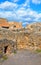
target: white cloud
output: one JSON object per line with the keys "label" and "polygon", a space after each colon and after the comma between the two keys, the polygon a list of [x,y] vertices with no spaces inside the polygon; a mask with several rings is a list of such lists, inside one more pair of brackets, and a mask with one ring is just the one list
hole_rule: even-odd
{"label": "white cloud", "polygon": [[33,20],[36,21],[41,21],[40,18],[41,20],[41,13],[40,13],[38,14],[37,14],[35,19]]}
{"label": "white cloud", "polygon": [[[4,10],[4,11],[0,11],[0,17],[2,17],[6,18],[10,20],[14,20],[21,21],[24,23],[22,24],[28,24],[29,22],[27,21],[41,21],[40,18],[41,20],[41,13],[39,13],[30,9],[30,8],[29,6],[26,10],[25,6],[29,5],[29,4],[26,4],[28,3],[29,3],[30,0],[25,0],[28,2],[26,3],[26,2],[25,1],[25,5],[23,3],[20,7],[20,8],[17,9],[17,8],[19,5],[18,4],[6,1],[5,2],[0,4],[0,8]],[[12,11],[8,10],[10,11],[6,11],[5,12],[5,8],[9,9],[10,7]],[[33,0],[33,1],[34,1],[35,0]],[[25,21],[26,22],[24,22],[24,21]]]}
{"label": "white cloud", "polygon": [[10,7],[11,9],[15,7],[16,8],[19,6],[15,3],[9,2],[10,1],[6,1],[0,4],[0,6],[1,9],[6,9],[4,8]]}
{"label": "white cloud", "polygon": [[29,17],[24,19],[26,20],[24,21],[30,21],[32,19]]}
{"label": "white cloud", "polygon": [[17,18],[15,13],[8,11],[9,12],[5,11],[7,12],[0,12],[0,18],[7,18],[8,20],[12,20],[13,19],[14,21],[14,17],[16,19]]}
{"label": "white cloud", "polygon": [[40,21],[41,15],[41,13],[37,13],[37,12],[32,10],[29,8],[25,10],[25,8],[22,8],[21,6],[21,8],[16,11],[18,12],[14,11],[16,12],[12,11],[7,11],[9,12],[6,11],[2,12],[1,10],[0,15],[0,17],[2,17],[10,19],[10,18],[14,20],[23,21],[21,22],[25,21],[25,23],[29,23],[26,21]]}
{"label": "white cloud", "polygon": [[32,0],[32,3],[37,4],[41,4],[41,0]]}
{"label": "white cloud", "polygon": [[20,8],[17,12],[17,14],[22,21],[25,21],[23,20],[28,21],[41,21],[39,20],[41,17],[41,13],[39,13],[30,9],[31,8],[26,9],[24,8]]}
{"label": "white cloud", "polygon": [[30,0],[26,0],[22,5],[22,7],[30,7]]}
{"label": "white cloud", "polygon": [[23,16],[27,15],[27,11],[26,13],[25,8],[21,7],[21,8],[17,10],[17,14],[19,14],[19,16]]}
{"label": "white cloud", "polygon": [[30,24],[27,22],[23,22],[23,25]]}

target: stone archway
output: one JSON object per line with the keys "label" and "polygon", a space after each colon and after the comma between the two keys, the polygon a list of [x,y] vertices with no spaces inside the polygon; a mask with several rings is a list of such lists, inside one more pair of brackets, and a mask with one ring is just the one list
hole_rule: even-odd
{"label": "stone archway", "polygon": [[7,50],[8,46],[5,46],[4,49],[4,53],[7,53]]}
{"label": "stone archway", "polygon": [[3,49],[4,54],[11,54],[13,52],[11,51],[15,49],[11,46],[13,45],[6,45],[8,46],[4,46],[4,51]]}
{"label": "stone archway", "polygon": [[1,41],[0,39],[0,44],[3,50],[2,50],[4,54],[6,53],[7,54],[11,54],[13,51],[14,53],[14,51],[16,48],[16,43],[17,45],[16,41],[13,40],[3,39]]}

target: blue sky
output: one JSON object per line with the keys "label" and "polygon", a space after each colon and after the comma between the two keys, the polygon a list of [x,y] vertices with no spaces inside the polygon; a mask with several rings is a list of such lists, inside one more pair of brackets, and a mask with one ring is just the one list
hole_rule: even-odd
{"label": "blue sky", "polygon": [[41,22],[41,0],[0,0],[0,18],[5,18],[9,20],[9,21],[13,21],[22,22],[24,26],[25,25],[33,22]]}

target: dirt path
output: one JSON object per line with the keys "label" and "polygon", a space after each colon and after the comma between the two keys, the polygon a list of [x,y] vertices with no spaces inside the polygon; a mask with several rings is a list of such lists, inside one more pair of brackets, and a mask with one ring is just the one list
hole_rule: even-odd
{"label": "dirt path", "polygon": [[41,65],[41,54],[38,53],[38,54],[30,52],[31,51],[18,51],[17,54],[13,55],[13,54],[9,56],[8,60],[4,61],[2,65]]}

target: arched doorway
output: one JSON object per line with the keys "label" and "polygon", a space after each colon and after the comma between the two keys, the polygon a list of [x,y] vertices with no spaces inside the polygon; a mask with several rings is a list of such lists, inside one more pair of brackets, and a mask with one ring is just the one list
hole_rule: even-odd
{"label": "arched doorway", "polygon": [[8,46],[5,46],[4,49],[4,53],[7,53],[7,50]]}

